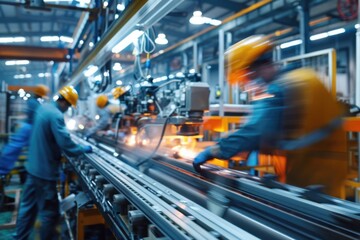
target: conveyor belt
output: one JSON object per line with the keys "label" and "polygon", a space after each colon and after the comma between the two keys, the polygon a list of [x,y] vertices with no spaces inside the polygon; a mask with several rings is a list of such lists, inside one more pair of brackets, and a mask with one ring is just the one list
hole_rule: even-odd
{"label": "conveyor belt", "polygon": [[[356,204],[344,201],[302,189],[276,183],[270,180],[266,181],[248,175],[244,173],[209,166],[204,177],[192,172],[191,162],[180,161],[167,157],[157,155],[138,168],[141,172],[125,163],[135,166],[137,162],[142,161],[148,153],[139,149],[116,147],[100,144],[102,148],[109,153],[120,156],[116,158],[95,147],[97,153],[86,155],[86,161],[110,182],[115,186],[116,190],[127,196],[131,203],[144,212],[148,219],[157,226],[166,226],[159,229],[166,235],[170,236],[185,237],[179,233],[192,234],[191,238],[203,239],[210,237],[203,235],[195,235],[193,231],[218,237],[232,239],[241,239],[242,233],[230,234],[226,229],[236,228],[255,237],[266,239],[287,239],[291,238],[304,239],[360,239],[360,207]],[[178,224],[179,218],[170,214],[181,210],[181,219],[186,221]],[[146,201],[160,207],[162,215],[149,206]],[[207,208],[221,216],[209,217]],[[203,215],[189,210],[200,209]],[[170,188],[172,193],[168,195],[164,195]],[[182,201],[186,201],[187,209],[183,206]],[[224,229],[217,229],[220,222]],[[204,232],[198,229],[198,225],[202,227]],[[164,213],[168,220],[162,219]],[[198,223],[194,225],[194,216]]]}

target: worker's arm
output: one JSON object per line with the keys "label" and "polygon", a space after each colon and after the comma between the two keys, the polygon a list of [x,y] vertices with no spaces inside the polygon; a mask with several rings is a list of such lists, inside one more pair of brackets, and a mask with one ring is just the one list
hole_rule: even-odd
{"label": "worker's arm", "polygon": [[245,151],[259,150],[265,148],[275,148],[277,141],[277,139],[281,133],[283,112],[285,106],[283,102],[283,98],[281,92],[275,92],[275,94],[271,94],[272,97],[269,97],[255,102],[253,111],[248,122],[241,126],[239,130],[233,133],[227,137],[220,140],[219,143],[211,148],[211,156],[219,158],[226,159],[230,158],[240,152]]}
{"label": "worker's arm", "polygon": [[55,138],[56,142],[61,149],[62,150],[68,154],[77,155],[84,153],[86,150],[84,147],[73,142],[67,129],[66,128],[63,117],[57,116],[56,115],[51,123],[51,128]]}

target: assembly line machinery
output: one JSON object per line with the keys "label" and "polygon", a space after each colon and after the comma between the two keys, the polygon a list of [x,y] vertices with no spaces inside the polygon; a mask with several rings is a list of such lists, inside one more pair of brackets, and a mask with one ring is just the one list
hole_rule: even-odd
{"label": "assembly line machinery", "polygon": [[[152,154],[144,148],[132,147],[112,143],[102,138],[102,143],[98,140],[92,146],[95,152],[76,158],[67,156],[85,191],[97,206],[118,239],[138,239],[146,237],[153,239],[360,239],[360,205],[331,197],[317,192],[316,186],[305,189],[279,183],[270,176],[260,178],[248,175],[247,173],[210,165],[205,166],[206,169],[202,175],[196,174],[192,169],[191,160],[176,159],[165,154]],[[83,139],[74,134],[73,138],[77,143],[86,144]]]}

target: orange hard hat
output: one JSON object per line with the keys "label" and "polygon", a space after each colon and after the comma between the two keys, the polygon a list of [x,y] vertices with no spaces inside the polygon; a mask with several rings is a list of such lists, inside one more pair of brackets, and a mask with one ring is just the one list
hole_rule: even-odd
{"label": "orange hard hat", "polygon": [[273,43],[267,36],[263,35],[255,35],[244,39],[229,47],[225,53],[226,65],[228,72],[228,79],[230,83],[234,83],[243,81],[249,79],[246,76],[248,73],[249,68],[254,62],[260,58],[266,53],[270,51],[273,47]]}
{"label": "orange hard hat", "polygon": [[99,108],[104,108],[108,102],[108,97],[105,95],[101,95],[97,97],[96,103]]}
{"label": "orange hard hat", "polygon": [[40,84],[36,86],[33,91],[34,94],[43,98],[43,97],[47,96],[48,92],[49,92],[49,88],[47,86]]}
{"label": "orange hard hat", "polygon": [[78,98],[78,94],[76,90],[71,86],[65,86],[59,90],[59,94],[70,104],[74,107],[76,107],[77,102]]}

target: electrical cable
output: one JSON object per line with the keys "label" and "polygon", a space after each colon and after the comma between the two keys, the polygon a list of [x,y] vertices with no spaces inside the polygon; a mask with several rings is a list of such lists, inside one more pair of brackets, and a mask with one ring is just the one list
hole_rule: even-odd
{"label": "electrical cable", "polygon": [[159,148],[161,144],[163,138],[165,134],[166,127],[171,116],[175,111],[175,109],[173,109],[173,111],[166,117],[162,130],[159,141],[158,142],[154,150],[144,159],[137,164],[136,163],[136,167],[138,167],[146,162],[153,157]]}

